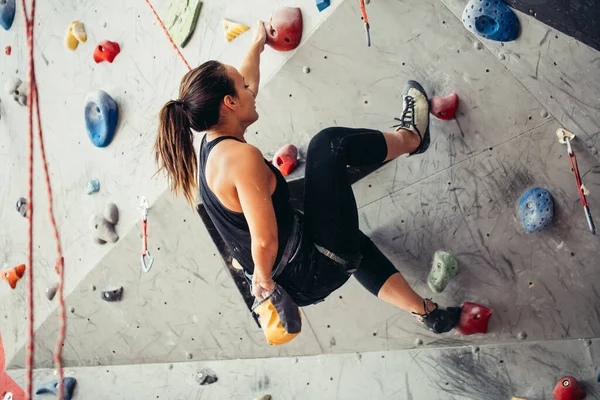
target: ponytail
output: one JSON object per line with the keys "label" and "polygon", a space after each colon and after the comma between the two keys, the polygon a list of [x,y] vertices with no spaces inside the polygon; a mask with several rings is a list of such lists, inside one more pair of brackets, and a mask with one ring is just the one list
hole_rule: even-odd
{"label": "ponytail", "polygon": [[190,206],[195,206],[197,189],[196,174],[198,168],[196,154],[193,143],[193,135],[185,106],[181,101],[169,101],[160,109],[159,118],[158,134],[155,144],[155,160],[159,168],[157,172],[166,171],[171,191],[176,194],[183,193]]}

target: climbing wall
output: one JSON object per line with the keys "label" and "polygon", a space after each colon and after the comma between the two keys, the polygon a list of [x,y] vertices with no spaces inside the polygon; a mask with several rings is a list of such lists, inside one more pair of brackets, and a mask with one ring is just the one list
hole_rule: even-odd
{"label": "climbing wall", "polygon": [[[600,133],[598,52],[520,13],[521,38],[503,45],[478,38],[465,30],[459,18],[466,1],[453,0],[417,2],[381,0],[368,4],[372,46],[366,47],[358,1],[336,2],[321,15],[311,4],[303,6],[306,40],[296,52],[283,54],[267,49],[263,61],[264,84],[257,104],[261,119],[247,131],[247,139],[268,154],[288,142],[303,147],[322,128],[335,125],[389,129],[400,112],[400,90],[408,78],[420,81],[430,95],[460,94],[457,117],[449,122],[432,118],[432,145],[426,155],[395,160],[354,185],[363,229],[392,261],[419,293],[447,306],[473,300],[492,309],[488,335],[429,335],[409,315],[377,300],[352,279],[323,304],[303,308],[304,332],[287,347],[269,347],[251,316],[197,214],[165,190],[164,181],[150,179],[154,169],[150,155],[158,106],[174,96],[183,68],[143,1],[108,12],[86,2],[77,16],[48,6],[40,31],[66,28],[75,17],[93,22],[100,13],[108,25],[88,28],[88,43],[72,53],[63,48],[61,36],[40,36],[40,87],[58,208],[66,250],[68,333],[63,355],[70,374],[79,378],[81,393],[91,393],[101,371],[109,394],[144,393],[138,398],[249,398],[267,392],[286,398],[361,398],[360,385],[372,398],[435,398],[504,399],[513,396],[548,398],[558,378],[570,374],[583,377],[591,397],[596,394],[591,377],[598,372],[595,345],[579,339],[599,337],[597,259],[600,241],[588,231],[564,145],[557,143],[556,129],[563,126],[578,135],[574,145],[589,194],[588,200],[596,221],[600,221],[600,168],[596,140]],[[12,229],[0,231],[7,264],[16,265],[25,257],[25,221],[12,206],[25,190],[25,174],[11,165],[25,165],[23,126],[25,110],[14,104],[1,110],[0,128],[9,138],[3,146],[4,182],[11,182],[0,212]],[[249,23],[281,6],[262,1],[250,10],[207,2],[202,9],[198,31],[183,51],[193,64],[212,56],[239,66],[249,34],[227,44],[206,26],[218,26],[223,15]],[[55,304],[47,301],[43,290],[54,279],[51,242],[40,239],[36,285],[37,367],[50,369],[58,322]],[[91,147],[81,120],[69,116],[83,114],[82,97],[93,88],[105,88],[118,101],[124,116],[112,146],[102,150]],[[0,287],[3,337],[8,371],[18,383],[23,383],[25,291],[21,283],[16,290]],[[541,234],[525,234],[516,215],[516,204],[522,192],[536,185],[551,191],[557,208],[554,224]],[[96,247],[86,224],[90,213],[99,212],[110,199],[120,207],[119,242]],[[433,254],[439,247],[456,254],[460,271],[441,295],[434,295],[425,283]],[[140,268],[141,233],[137,205],[141,194],[150,200],[148,241],[156,263],[148,274]],[[122,51],[111,65],[93,63],[90,48],[105,37],[123,41]],[[198,387],[197,372],[206,366],[217,372],[219,383]],[[1,68],[3,78],[24,63],[15,48]],[[101,191],[89,197],[82,191],[90,177],[100,177]],[[125,288],[120,303],[102,301],[102,291]],[[52,379],[52,370],[39,370],[36,382]],[[131,383],[146,371],[153,376],[144,385]],[[66,52],[72,63],[47,57]],[[38,239],[50,228],[40,221]],[[68,103],[52,102],[55,92]],[[135,22],[129,25],[116,24],[115,18]],[[21,28],[17,24],[12,33],[16,42]],[[373,352],[358,358],[353,352]],[[168,3],[155,2],[159,11]]]}

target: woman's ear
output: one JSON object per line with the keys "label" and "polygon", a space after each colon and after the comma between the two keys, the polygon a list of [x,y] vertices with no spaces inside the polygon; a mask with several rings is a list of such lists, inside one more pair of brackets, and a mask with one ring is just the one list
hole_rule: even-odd
{"label": "woman's ear", "polygon": [[226,95],[223,100],[223,102],[224,106],[233,111],[237,110],[238,105],[237,104],[236,100],[233,96],[229,95]]}

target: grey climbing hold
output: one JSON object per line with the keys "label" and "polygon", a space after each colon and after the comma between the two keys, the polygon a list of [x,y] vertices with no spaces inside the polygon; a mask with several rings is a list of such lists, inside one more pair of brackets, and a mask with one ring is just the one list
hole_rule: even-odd
{"label": "grey climbing hold", "polygon": [[192,359],[193,357],[193,356],[190,352],[186,352],[185,357],[186,355],[186,359]]}
{"label": "grey climbing hold", "polygon": [[73,307],[71,307],[70,310],[71,313],[74,313],[75,312],[75,308]]}
{"label": "grey climbing hold", "polygon": [[480,352],[480,348],[477,346],[473,346],[472,348],[472,352],[475,354],[479,353]]}
{"label": "grey climbing hold", "polygon": [[23,106],[27,106],[27,91],[28,89],[27,84],[17,77],[13,77],[13,78],[6,81],[5,86],[5,90],[8,95],[12,96],[14,101]]}
{"label": "grey climbing hold", "polygon": [[118,241],[119,237],[115,230],[115,226],[118,222],[119,216],[118,209],[114,203],[108,203],[105,209],[103,216],[93,215],[90,218],[90,225],[94,232],[94,239],[97,243],[102,244],[109,242],[114,243]]}
{"label": "grey climbing hold", "polygon": [[27,217],[27,201],[25,198],[21,197],[22,198],[19,198],[16,204],[16,208],[19,213],[24,217]]}
{"label": "grey climbing hold", "polygon": [[527,337],[527,333],[524,331],[520,331],[522,332],[519,332],[517,336],[518,340],[525,340]]}
{"label": "grey climbing hold", "polygon": [[502,53],[499,54],[499,58],[502,62],[503,61],[506,59],[506,56]]}
{"label": "grey climbing hold", "polygon": [[117,289],[105,291],[101,291],[102,299],[108,302],[113,302],[120,301],[122,298],[123,290],[124,290],[122,286]]}
{"label": "grey climbing hold", "polygon": [[56,294],[57,290],[57,286],[56,284],[47,288],[46,289],[46,296],[48,299],[48,300],[52,301]]}
{"label": "grey climbing hold", "polygon": [[423,344],[423,340],[419,338],[418,337],[415,341],[415,345],[418,346],[422,346]]}
{"label": "grey climbing hold", "polygon": [[90,285],[90,289],[91,291],[95,291],[96,290],[96,286],[94,285]]}
{"label": "grey climbing hold", "polygon": [[541,117],[543,118],[547,118],[549,115],[548,111],[544,109],[543,108],[540,112]]}
{"label": "grey climbing hold", "polygon": [[90,195],[94,193],[99,191],[100,187],[100,183],[98,179],[95,179],[88,181],[85,188],[88,195]]}
{"label": "grey climbing hold", "polygon": [[473,43],[473,45],[476,50],[482,50],[483,48],[483,44],[481,42],[477,41]]}
{"label": "grey climbing hold", "polygon": [[359,362],[362,358],[362,354],[358,353],[356,353],[356,357]]}
{"label": "grey climbing hold", "polygon": [[171,370],[173,369],[173,364],[169,364],[168,369]]}
{"label": "grey climbing hold", "polygon": [[303,69],[303,73],[307,74],[311,72],[310,67],[306,66],[304,66]]}
{"label": "grey climbing hold", "polygon": [[592,345],[592,341],[588,339],[589,340],[586,340],[584,344],[585,344],[585,347],[590,347]]}
{"label": "grey climbing hold", "polygon": [[196,372],[196,381],[201,385],[207,385],[212,384],[218,381],[218,379],[217,375],[213,372],[207,369],[202,369]]}
{"label": "grey climbing hold", "polygon": [[[71,400],[73,396],[74,390],[77,383],[76,379],[72,377],[65,377],[63,380],[64,388],[63,393],[64,395],[63,400]],[[34,394],[38,395],[43,394],[51,394],[58,395],[59,391],[57,386],[59,385],[57,380],[41,385]]]}

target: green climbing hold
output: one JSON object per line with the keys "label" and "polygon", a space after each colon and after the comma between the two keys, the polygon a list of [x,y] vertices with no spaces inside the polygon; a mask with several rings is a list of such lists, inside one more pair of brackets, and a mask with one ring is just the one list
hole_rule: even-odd
{"label": "green climbing hold", "polygon": [[455,257],[451,254],[442,250],[437,250],[434,254],[433,263],[428,278],[428,284],[431,290],[436,293],[440,293],[447,287],[450,278],[455,276],[458,271],[458,264]]}
{"label": "green climbing hold", "polygon": [[185,47],[192,35],[195,29],[200,13],[202,2],[198,0],[173,0],[168,6],[165,20],[165,25],[174,42],[181,47]]}

